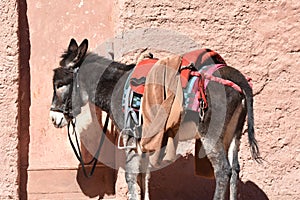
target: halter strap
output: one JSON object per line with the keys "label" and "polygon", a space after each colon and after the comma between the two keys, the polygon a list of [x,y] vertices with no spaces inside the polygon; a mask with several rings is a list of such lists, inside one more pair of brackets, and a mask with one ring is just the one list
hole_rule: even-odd
{"label": "halter strap", "polygon": [[[80,93],[79,76],[79,67],[75,67],[77,68],[73,69],[73,77],[72,90],[71,95],[70,95],[66,98],[65,103],[62,108],[53,108],[55,109],[50,108],[50,110],[63,113],[65,115],[71,120],[76,117],[76,115],[77,113],[74,114],[73,112],[74,110],[73,104],[71,104],[73,100],[73,94],[74,92],[78,94],[79,96],[81,95]],[[80,98],[81,100],[81,97],[79,97]],[[75,101],[76,103],[76,100]],[[76,109],[76,106],[75,107]]]}

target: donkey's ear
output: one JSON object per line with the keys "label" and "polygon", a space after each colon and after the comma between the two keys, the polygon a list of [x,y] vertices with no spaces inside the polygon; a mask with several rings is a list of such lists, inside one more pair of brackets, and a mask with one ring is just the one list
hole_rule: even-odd
{"label": "donkey's ear", "polygon": [[86,54],[88,46],[88,40],[86,39],[81,43],[79,47],[75,39],[71,39],[68,49],[62,56],[62,61],[61,59],[60,64],[62,67],[69,68],[73,68],[80,67],[80,65],[78,65],[84,58]]}
{"label": "donkey's ear", "polygon": [[78,47],[78,45],[75,39],[72,38],[70,41],[68,48],[68,52],[74,52],[75,53],[77,51]]}
{"label": "donkey's ear", "polygon": [[78,51],[76,59],[77,60],[79,61],[83,59],[86,54],[88,47],[88,40],[86,39],[84,39],[78,48]]}

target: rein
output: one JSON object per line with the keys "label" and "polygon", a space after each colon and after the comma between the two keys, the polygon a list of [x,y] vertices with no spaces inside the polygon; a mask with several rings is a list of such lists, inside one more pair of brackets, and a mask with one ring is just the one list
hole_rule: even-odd
{"label": "rein", "polygon": [[[68,130],[68,137],[73,150],[76,156],[82,167],[83,171],[85,177],[88,178],[92,176],[95,170],[98,159],[97,161],[98,156],[99,158],[100,151],[103,145],[106,134],[109,121],[109,115],[107,114],[102,132],[102,136],[101,136],[98,148],[94,156],[93,155],[93,159],[86,164],[84,163],[82,155],[80,148],[78,137],[75,128],[76,124],[76,120],[75,123],[73,120],[69,120],[67,128]],[[75,138],[77,149],[76,148],[71,138],[70,128],[71,124],[73,129],[72,134],[76,135],[75,136]],[[92,162],[93,164],[91,171],[88,173],[87,174],[86,165],[90,165]]]}
{"label": "rein", "polygon": [[[73,111],[68,110],[66,105],[63,109],[63,113],[68,115],[71,119],[68,122],[68,127],[67,125],[68,133],[68,137],[72,148],[81,166],[85,177],[88,178],[92,176],[95,170],[98,159],[97,161],[98,156],[99,158],[100,151],[103,145],[104,141],[107,131],[109,120],[109,114],[107,114],[105,121],[105,123],[102,130],[102,133],[97,150],[92,160],[85,164],[82,155],[80,148],[79,140],[75,129],[76,125],[76,118],[73,118]],[[80,95],[79,76],[79,68],[75,68],[74,71],[74,88],[76,93]],[[72,134],[75,135],[75,140],[76,141],[75,145],[71,138],[70,126],[72,126]],[[92,169],[88,174],[87,172],[86,165],[88,165],[92,164],[93,163]],[[66,101],[68,101],[72,98],[70,98]],[[72,120],[75,119],[75,122]]]}

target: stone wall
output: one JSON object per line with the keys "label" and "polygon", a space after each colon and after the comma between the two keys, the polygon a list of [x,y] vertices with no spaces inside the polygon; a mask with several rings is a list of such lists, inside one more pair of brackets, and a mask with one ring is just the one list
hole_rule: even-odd
{"label": "stone wall", "polygon": [[0,2],[1,23],[0,36],[0,58],[1,62],[0,67],[0,103],[1,107],[0,123],[1,128],[0,133],[0,156],[1,160],[0,171],[0,199],[17,199],[18,195],[18,149],[17,151],[18,143],[18,92],[19,64],[18,30],[18,10],[16,1],[5,0]]}
{"label": "stone wall", "polygon": [[[247,137],[243,137],[240,154],[241,172],[241,179],[246,185],[251,182],[263,191],[269,199],[296,199],[300,198],[299,173],[299,163],[300,141],[297,136],[300,132],[299,123],[300,88],[299,75],[300,44],[298,41],[300,37],[300,28],[299,24],[300,12],[300,2],[295,0],[287,1],[278,0],[264,1],[237,1],[231,0],[227,1],[215,0],[202,1],[192,0],[173,1],[169,0],[163,1],[150,0],[146,1],[132,0],[119,1],[117,5],[115,28],[115,34],[122,34],[138,28],[161,28],[179,32],[188,36],[199,43],[201,47],[211,48],[219,52],[225,59],[228,64],[235,67],[253,79],[255,98],[255,120],[256,136],[259,142],[262,157],[265,161],[261,165],[256,163],[251,159],[248,147]],[[160,187],[153,186],[156,194],[170,189],[170,184],[160,185]],[[182,169],[178,169],[177,174],[182,173]],[[153,181],[159,183],[154,176]],[[159,197],[163,198],[163,194]]]}

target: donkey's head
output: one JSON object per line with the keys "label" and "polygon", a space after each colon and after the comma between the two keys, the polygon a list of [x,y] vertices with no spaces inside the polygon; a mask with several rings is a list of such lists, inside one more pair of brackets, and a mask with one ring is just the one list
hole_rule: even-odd
{"label": "donkey's head", "polygon": [[78,71],[85,58],[88,46],[88,40],[86,39],[78,46],[76,41],[72,38],[68,47],[68,48],[62,56],[62,60],[60,62],[60,67],[54,69],[53,84],[53,95],[52,102],[50,110],[50,116],[55,127],[57,128],[61,128],[68,124],[68,122],[78,115],[81,111],[81,107],[83,104],[80,88]]}

